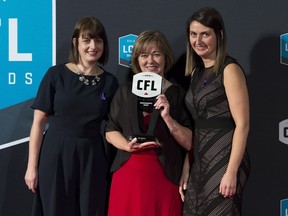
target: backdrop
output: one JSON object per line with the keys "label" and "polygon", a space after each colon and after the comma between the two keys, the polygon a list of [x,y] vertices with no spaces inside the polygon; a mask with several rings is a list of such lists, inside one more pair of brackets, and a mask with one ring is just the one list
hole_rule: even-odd
{"label": "backdrop", "polygon": [[135,0],[63,0],[59,1],[53,0],[30,1],[16,0],[1,0],[0,5],[0,163],[0,216],[30,216],[33,195],[27,188],[24,182],[24,176],[27,162],[29,134],[33,116],[30,106],[34,98],[41,79],[49,66],[67,61],[71,36],[76,21],[83,16],[93,15],[99,18],[105,26],[108,35],[110,52],[109,61],[105,68],[112,73],[116,75],[120,83],[127,81],[129,74],[129,59],[134,40],[141,31],[149,29],[158,29],[166,35],[174,50],[175,68],[170,76],[186,88],[188,81],[183,75],[184,71],[186,38],[185,33],[186,20],[195,11],[201,7],[208,6],[215,7],[223,16],[227,32],[229,54],[238,59],[247,74],[251,105],[251,127],[248,143],[248,149],[251,159],[252,170],[244,192],[243,205],[243,216],[270,215],[288,216],[288,174],[287,170],[288,158],[288,103],[287,99],[288,85],[288,25],[287,0],[249,0],[239,1],[223,0],[219,1],[207,0],[198,1],[194,0]]}

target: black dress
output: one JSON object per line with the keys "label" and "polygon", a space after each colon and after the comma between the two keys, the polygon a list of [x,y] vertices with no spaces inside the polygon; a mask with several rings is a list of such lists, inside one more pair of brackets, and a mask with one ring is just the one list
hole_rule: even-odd
{"label": "black dress", "polygon": [[248,155],[246,151],[238,171],[237,178],[237,189],[236,193],[233,197],[228,199],[223,197],[219,192],[220,181],[226,170],[229,160],[232,145],[232,141],[235,125],[229,107],[223,83],[223,71],[226,66],[231,63],[237,63],[234,59],[228,57],[225,62],[224,66],[218,71],[217,77],[211,68],[203,68],[196,70],[193,75],[189,89],[186,96],[186,103],[195,121],[195,128],[193,133],[194,161],[191,170],[187,188],[183,210],[183,215],[188,216],[232,216],[241,214],[241,204],[242,192],[248,176],[250,168]]}
{"label": "black dress", "polygon": [[[32,108],[40,110],[49,114],[49,127],[44,136],[39,161],[39,183],[33,206],[33,215],[56,216],[105,216],[107,185],[107,176],[108,166],[101,130],[101,124],[107,113],[112,98],[118,86],[118,82],[114,76],[106,71],[100,75],[100,81],[95,85],[85,85],[79,80],[79,76],[71,71],[63,64],[50,67],[42,81],[40,86]],[[95,77],[87,76],[86,78],[91,80]]]}

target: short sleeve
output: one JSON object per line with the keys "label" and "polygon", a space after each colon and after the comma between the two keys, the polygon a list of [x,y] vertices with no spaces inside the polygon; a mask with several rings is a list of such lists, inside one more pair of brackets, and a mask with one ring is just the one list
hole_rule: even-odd
{"label": "short sleeve", "polygon": [[31,107],[33,108],[31,109],[37,109],[50,114],[53,114],[53,105],[55,93],[55,88],[53,76],[53,71],[51,67],[46,73],[43,78],[40,84],[37,94]]}
{"label": "short sleeve", "polygon": [[[127,122],[123,122],[126,120],[123,120],[123,116],[127,112],[123,113],[123,109],[126,109],[127,104],[126,101],[129,96],[128,95],[128,91],[130,95],[131,93],[131,88],[129,87],[130,85],[126,83],[118,88],[112,100],[110,107],[110,111],[108,115],[108,121],[106,122],[105,131],[106,132],[113,131],[117,131],[122,132],[123,130],[123,128],[119,125],[127,125]],[[122,108],[122,112],[121,114],[121,110]]]}
{"label": "short sleeve", "polygon": [[119,124],[118,120],[120,103],[121,97],[121,88],[118,88],[118,89],[115,94],[113,98],[110,106],[110,110],[108,116],[108,120],[106,123],[105,128],[105,132],[114,131],[119,131],[121,130]]}

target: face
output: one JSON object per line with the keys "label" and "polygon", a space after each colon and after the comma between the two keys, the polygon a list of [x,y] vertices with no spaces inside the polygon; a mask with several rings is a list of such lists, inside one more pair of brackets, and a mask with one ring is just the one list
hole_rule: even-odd
{"label": "face", "polygon": [[147,48],[146,52],[140,54],[140,55],[138,58],[138,62],[142,72],[153,72],[158,74],[162,76],[164,75],[165,63],[165,56],[158,48],[156,44],[157,43],[151,43]]}
{"label": "face", "polygon": [[[84,38],[82,33],[81,35],[78,40],[79,40],[78,47],[79,57],[82,62],[90,63],[91,64],[97,62],[102,55],[104,50],[104,43],[102,39],[98,38],[93,38],[93,39],[87,36],[88,37],[84,36]],[[73,39],[74,45],[76,45],[76,38]]]}
{"label": "face", "polygon": [[190,44],[194,51],[204,60],[212,60],[214,61],[216,56],[217,42],[216,36],[214,30],[211,28],[207,27],[196,21],[192,21],[190,25],[190,33],[189,38]]}

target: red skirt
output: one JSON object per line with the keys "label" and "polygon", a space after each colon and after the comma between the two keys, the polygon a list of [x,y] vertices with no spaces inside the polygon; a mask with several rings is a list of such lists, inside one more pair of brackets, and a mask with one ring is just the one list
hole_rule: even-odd
{"label": "red skirt", "polygon": [[109,203],[108,216],[181,216],[182,204],[178,190],[178,185],[173,184],[165,175],[165,171],[161,165],[157,156],[154,150],[149,150],[132,154],[129,160],[119,169],[113,175],[110,192]]}

